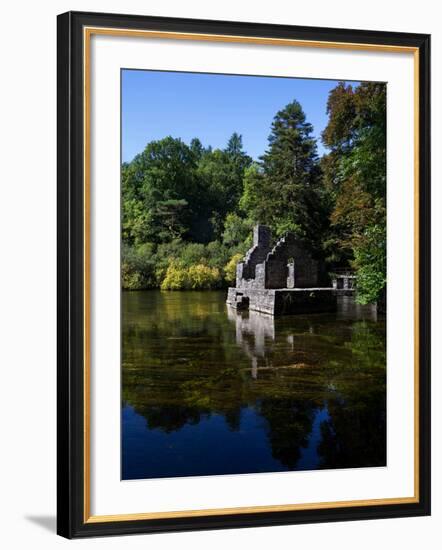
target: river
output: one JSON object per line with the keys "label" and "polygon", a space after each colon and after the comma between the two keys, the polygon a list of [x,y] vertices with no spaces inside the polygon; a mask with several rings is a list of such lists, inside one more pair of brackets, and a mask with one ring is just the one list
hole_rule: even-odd
{"label": "river", "polygon": [[182,292],[139,291],[122,293],[122,480],[187,476],[386,466],[386,347],[385,320],[370,306],[357,306],[350,297],[340,297],[337,313],[290,316],[275,318],[254,312],[240,312],[226,307],[224,291]]}

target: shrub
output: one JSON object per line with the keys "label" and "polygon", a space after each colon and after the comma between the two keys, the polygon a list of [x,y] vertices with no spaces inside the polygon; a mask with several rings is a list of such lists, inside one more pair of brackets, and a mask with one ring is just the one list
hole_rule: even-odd
{"label": "shrub", "polygon": [[236,269],[238,262],[240,262],[243,256],[242,254],[238,253],[231,257],[231,258],[228,262],[224,267],[224,273],[225,279],[228,284],[235,284],[236,280]]}
{"label": "shrub", "polygon": [[122,263],[122,268],[121,272],[122,276],[122,288],[126,290],[137,290],[145,288],[145,282],[143,277],[141,273],[131,270],[131,267],[126,263]]}
{"label": "shrub", "polygon": [[181,247],[179,251],[177,251],[177,257],[182,265],[186,267],[189,267],[195,264],[205,263],[206,252],[204,244],[199,243],[182,243]]}
{"label": "shrub", "polygon": [[211,267],[215,267],[219,269],[222,274],[222,269],[225,264],[230,256],[231,252],[229,248],[218,241],[212,241],[206,245],[205,249],[206,255],[206,263]]}
{"label": "shrub", "polygon": [[240,260],[243,254],[239,247],[228,246],[218,241],[212,241],[205,245],[200,243],[191,243],[178,239],[166,243],[157,244],[147,243],[138,246],[134,245],[123,244],[121,273],[122,271],[122,289],[135,290],[153,288],[160,288],[164,290],[199,289],[220,288],[235,281],[236,262]]}
{"label": "shrub", "polygon": [[224,223],[224,231],[222,236],[224,244],[231,248],[240,246],[247,241],[247,247],[249,247],[251,243],[251,233],[253,226],[253,222],[247,218],[241,217],[235,213],[228,213]]}
{"label": "shrub", "polygon": [[188,288],[188,270],[185,268],[180,266],[173,262],[168,266],[168,267],[164,278],[160,285],[161,290],[182,290]]}
{"label": "shrub", "polygon": [[155,260],[153,254],[153,246],[150,244],[144,244],[138,247],[123,245],[122,252],[122,263],[121,270],[122,288],[129,290],[136,290],[155,287],[157,284],[155,273]]}
{"label": "shrub", "polygon": [[220,274],[218,269],[209,267],[203,264],[199,264],[193,265],[187,268],[174,262],[172,262],[167,269],[166,274],[161,284],[161,290],[186,290],[184,289],[196,290],[216,288],[220,283]]}
{"label": "shrub", "polygon": [[201,264],[190,266],[187,273],[188,279],[188,288],[193,289],[208,289],[215,288],[219,286],[220,280],[220,273],[218,268],[212,268]]}

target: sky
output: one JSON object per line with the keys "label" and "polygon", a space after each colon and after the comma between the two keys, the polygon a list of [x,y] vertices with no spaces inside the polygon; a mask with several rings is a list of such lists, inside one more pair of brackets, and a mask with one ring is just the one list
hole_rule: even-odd
{"label": "sky", "polygon": [[134,70],[124,69],[122,73],[122,161],[128,162],[145,148],[148,142],[170,136],[181,139],[188,145],[193,137],[199,137],[204,147],[223,148],[234,131],[242,135],[244,150],[255,160],[265,152],[272,121],[276,113],[295,99],[300,102],[308,120],[313,126],[313,134],[318,140],[318,152],[320,156],[326,151],[320,141],[320,135],[327,123],[326,105],[329,91],[337,85],[338,81],[273,77],[228,75]]}

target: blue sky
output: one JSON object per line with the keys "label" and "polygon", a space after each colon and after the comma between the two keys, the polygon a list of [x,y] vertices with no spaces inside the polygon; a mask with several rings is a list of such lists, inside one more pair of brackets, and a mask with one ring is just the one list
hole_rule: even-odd
{"label": "blue sky", "polygon": [[[256,160],[266,149],[271,123],[276,112],[295,99],[301,103],[308,120],[313,126],[315,137],[319,138],[327,122],[326,105],[329,91],[336,86],[337,81],[271,77],[261,77],[133,70],[124,69],[122,73],[122,161],[129,161],[144,149],[148,142],[170,136],[181,139],[188,144],[193,137],[198,137],[204,146],[210,145],[214,148],[224,148],[231,134],[235,131],[242,135],[244,150]],[[318,138],[318,152],[321,156],[325,151]]]}

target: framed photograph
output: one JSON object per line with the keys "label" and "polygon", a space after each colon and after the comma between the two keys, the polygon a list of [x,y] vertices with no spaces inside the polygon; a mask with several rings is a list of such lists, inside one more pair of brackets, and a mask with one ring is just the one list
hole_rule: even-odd
{"label": "framed photograph", "polygon": [[58,533],[66,538],[426,515],[430,514],[430,40],[429,35],[122,15],[70,12],[58,16]]}

